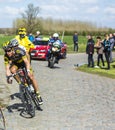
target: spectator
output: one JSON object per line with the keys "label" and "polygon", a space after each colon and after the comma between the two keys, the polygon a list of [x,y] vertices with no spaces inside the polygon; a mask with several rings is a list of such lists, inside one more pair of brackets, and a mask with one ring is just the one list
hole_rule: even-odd
{"label": "spectator", "polygon": [[78,53],[78,33],[76,31],[73,36],[74,49],[74,51],[77,51]]}
{"label": "spectator", "polygon": [[28,36],[29,40],[33,43],[33,42],[35,39],[33,35],[32,34],[31,32]]}
{"label": "spectator", "polygon": [[109,35],[107,33],[105,36],[104,42],[103,40],[104,50],[105,56],[107,64],[107,68],[109,71],[110,67],[110,59],[109,61],[110,55],[110,46]]}
{"label": "spectator", "polygon": [[87,39],[88,37],[88,39],[86,47],[86,54],[88,54],[88,67],[91,67],[89,66],[94,67],[94,61],[93,57],[94,51],[94,43],[95,43],[91,35],[88,35]]}
{"label": "spectator", "polygon": [[[115,33],[113,33],[114,42],[114,46],[115,46]],[[114,47],[112,48],[114,49]]]}
{"label": "spectator", "polygon": [[94,67],[96,68],[100,68],[100,59],[102,61],[102,65],[105,66],[103,56],[103,52],[104,48],[103,44],[101,40],[101,37],[97,37],[97,41],[95,46],[93,47],[96,49],[98,57],[97,55],[97,66]]}
{"label": "spectator", "polygon": [[113,34],[111,32],[109,35],[110,47],[110,62],[113,62],[112,53],[114,46],[115,39],[113,38]]}

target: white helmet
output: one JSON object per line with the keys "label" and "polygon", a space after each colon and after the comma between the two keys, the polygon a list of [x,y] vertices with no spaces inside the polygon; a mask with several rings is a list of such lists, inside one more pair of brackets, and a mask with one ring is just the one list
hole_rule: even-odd
{"label": "white helmet", "polygon": [[36,34],[39,35],[40,33],[40,31],[37,31]]}
{"label": "white helmet", "polygon": [[54,32],[53,37],[58,38],[59,37],[58,33],[55,33]]}

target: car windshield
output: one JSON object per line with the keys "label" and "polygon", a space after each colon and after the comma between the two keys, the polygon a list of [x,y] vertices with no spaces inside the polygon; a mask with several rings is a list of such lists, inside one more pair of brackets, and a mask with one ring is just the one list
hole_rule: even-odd
{"label": "car windshield", "polygon": [[37,39],[34,43],[34,45],[48,45],[48,41],[37,41]]}

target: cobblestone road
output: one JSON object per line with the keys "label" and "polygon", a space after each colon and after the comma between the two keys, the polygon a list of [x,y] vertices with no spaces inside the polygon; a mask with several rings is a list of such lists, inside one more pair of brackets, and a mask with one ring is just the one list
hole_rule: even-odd
{"label": "cobblestone road", "polygon": [[[37,81],[38,81],[42,97],[43,97],[44,103],[41,107],[43,108],[43,111],[36,111],[36,117],[31,119],[27,119],[19,115],[18,106],[19,108],[20,101],[17,97],[18,93],[18,89],[17,85],[14,80],[12,87],[11,85],[5,85],[4,71],[3,67],[0,70],[1,76],[2,78],[0,86],[3,90],[0,96],[5,99],[4,104],[8,104],[9,108],[13,111],[9,113],[7,109],[4,110],[6,120],[7,130],[115,130],[115,80],[107,78],[89,74],[81,72],[75,70],[74,64],[78,64],[87,63],[87,56],[84,54],[68,54],[67,59],[60,60],[60,63],[55,65],[55,68],[51,69],[47,67],[47,61],[32,61],[32,65],[34,70]],[[14,99],[8,98],[10,95],[14,95]],[[1,66],[3,66],[3,60],[1,55]]]}

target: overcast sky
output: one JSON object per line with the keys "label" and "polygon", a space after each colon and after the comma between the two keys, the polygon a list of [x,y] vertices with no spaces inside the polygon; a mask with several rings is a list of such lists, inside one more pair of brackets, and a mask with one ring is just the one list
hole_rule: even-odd
{"label": "overcast sky", "polygon": [[42,16],[44,18],[51,17],[55,19],[60,19],[82,21],[87,21],[95,23],[97,26],[104,27],[108,27],[115,28],[115,0],[0,0],[0,28],[8,27],[12,27],[12,23],[16,18],[20,18],[21,17],[20,13],[25,11],[27,9],[27,5],[33,2],[34,6],[39,6],[41,10],[38,16]]}

